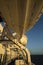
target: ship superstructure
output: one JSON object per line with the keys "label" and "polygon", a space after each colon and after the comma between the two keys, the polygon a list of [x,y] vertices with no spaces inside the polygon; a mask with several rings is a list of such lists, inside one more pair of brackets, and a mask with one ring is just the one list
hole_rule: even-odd
{"label": "ship superstructure", "polygon": [[[15,60],[14,65],[34,65],[31,60],[30,53],[30,52],[26,47],[27,41],[28,39],[26,35],[25,36],[25,31],[26,33],[28,29],[29,30],[35,25],[37,21],[43,13],[43,0],[0,0],[0,65],[7,65],[13,60]],[[4,26],[2,26],[1,21],[3,23],[4,21]]]}

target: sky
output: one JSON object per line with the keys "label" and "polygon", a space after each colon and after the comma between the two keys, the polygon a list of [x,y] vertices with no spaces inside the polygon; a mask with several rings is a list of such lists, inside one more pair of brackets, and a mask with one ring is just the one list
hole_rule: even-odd
{"label": "sky", "polygon": [[31,30],[27,31],[26,34],[28,38],[28,42],[26,46],[30,51],[31,54],[36,54],[41,55],[39,54],[43,55],[43,13],[42,15],[38,21]]}

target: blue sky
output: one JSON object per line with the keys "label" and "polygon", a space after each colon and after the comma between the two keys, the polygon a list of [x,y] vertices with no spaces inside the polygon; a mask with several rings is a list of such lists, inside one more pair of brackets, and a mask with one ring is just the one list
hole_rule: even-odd
{"label": "blue sky", "polygon": [[26,47],[30,50],[31,54],[42,54],[43,56],[43,13],[42,15],[38,21],[34,26],[32,29],[27,32],[26,33],[26,34],[28,38],[28,42]]}

